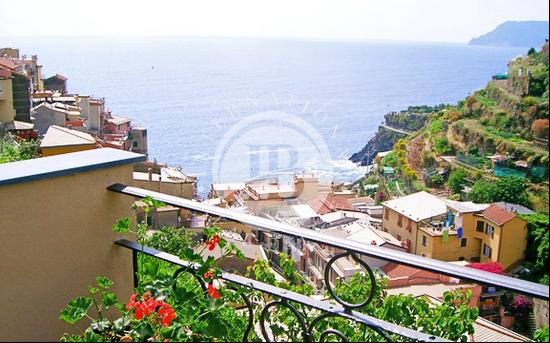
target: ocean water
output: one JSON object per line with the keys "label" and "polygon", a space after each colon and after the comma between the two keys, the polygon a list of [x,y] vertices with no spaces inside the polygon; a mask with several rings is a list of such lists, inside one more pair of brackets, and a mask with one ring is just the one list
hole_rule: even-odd
{"label": "ocean water", "polygon": [[400,43],[345,41],[320,41],[240,38],[172,38],[2,38],[0,46],[18,46],[23,54],[37,54],[46,76],[58,73],[68,76],[69,91],[106,98],[107,106],[114,114],[132,118],[133,122],[148,129],[149,158],[174,166],[181,166],[185,172],[199,177],[199,194],[207,194],[211,182],[241,181],[279,171],[318,170],[326,178],[351,182],[365,172],[347,160],[351,154],[361,149],[372,136],[388,111],[403,109],[410,105],[456,103],[473,91],[486,85],[492,74],[506,71],[507,61],[525,52],[517,48],[478,47],[455,44]]}

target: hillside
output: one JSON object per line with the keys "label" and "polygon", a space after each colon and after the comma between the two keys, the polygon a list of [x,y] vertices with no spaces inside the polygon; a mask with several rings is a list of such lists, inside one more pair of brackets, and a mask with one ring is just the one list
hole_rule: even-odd
{"label": "hillside", "polygon": [[479,37],[473,39],[468,43],[471,45],[502,46],[535,47],[541,46],[549,36],[549,23],[546,21],[522,21],[518,22],[514,21],[509,21],[500,25],[494,30]]}
{"label": "hillside", "polygon": [[[487,86],[455,105],[441,106],[424,115],[423,126],[406,136],[398,137],[391,152],[378,161],[378,171],[359,183],[361,188],[366,184],[378,184],[377,200],[418,191],[428,188],[432,191],[452,198],[482,202],[505,201],[520,203],[540,212],[548,213],[548,168],[549,154],[548,149],[549,127],[548,82],[548,42],[540,52],[530,50],[527,55],[517,58],[508,64],[508,74],[494,76]],[[495,185],[508,181],[520,185],[519,191],[504,195],[504,200],[495,194]],[[394,172],[388,174],[384,167],[391,167]]]}

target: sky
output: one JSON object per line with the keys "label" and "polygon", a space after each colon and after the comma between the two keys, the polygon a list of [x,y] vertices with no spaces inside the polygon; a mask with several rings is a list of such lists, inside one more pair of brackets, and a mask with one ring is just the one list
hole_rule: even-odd
{"label": "sky", "polygon": [[549,0],[269,0],[147,0],[95,0],[91,1],[59,0],[54,1],[32,0],[21,1],[0,0],[0,36],[217,36],[239,36],[325,39],[333,40],[348,39],[450,42],[466,42],[473,38],[490,31],[503,22],[511,20],[548,20]]}

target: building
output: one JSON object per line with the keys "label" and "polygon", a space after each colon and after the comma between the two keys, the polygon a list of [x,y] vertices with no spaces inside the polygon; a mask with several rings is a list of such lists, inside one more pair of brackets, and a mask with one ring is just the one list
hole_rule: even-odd
{"label": "building", "polygon": [[[127,184],[131,182],[132,163],[145,159],[142,155],[111,149],[97,149],[10,163],[0,164],[0,210],[2,214],[2,239],[0,243],[1,274],[9,278],[9,282],[0,282],[0,295],[3,311],[0,315],[0,341],[57,341],[68,329],[67,324],[59,319],[59,311],[74,297],[78,295],[100,275],[105,276],[114,281],[112,289],[121,299],[128,299],[133,289],[132,253],[125,249],[116,249],[112,242],[121,238],[131,239],[131,235],[112,232],[112,225],[120,218],[131,215],[132,198],[116,194],[107,190],[108,185],[119,182]],[[28,323],[32,323],[32,330],[24,329]]]}
{"label": "building", "polygon": [[166,167],[163,166],[156,170],[153,168],[148,168],[147,172],[141,171],[133,171],[133,183],[135,186],[154,191],[187,199],[193,199],[196,195],[196,184],[197,178],[193,176],[189,176],[185,174],[179,169]]}
{"label": "building", "polygon": [[13,101],[12,78],[12,72],[7,69],[0,69],[0,123],[4,123],[11,122],[15,119],[16,113],[14,107]]}
{"label": "building", "polygon": [[146,128],[135,127],[131,127],[127,138],[131,141],[131,146],[130,151],[141,154],[148,155],[147,131]]}
{"label": "building", "polygon": [[66,126],[69,121],[74,124],[82,122],[83,118],[78,107],[67,105],[60,102],[48,103],[50,102],[43,102],[33,108],[33,119],[35,127],[40,134],[44,134],[51,125]]}
{"label": "building", "polygon": [[[447,206],[445,202],[439,198],[426,192],[419,192],[403,197],[388,201],[382,204],[384,208],[383,221],[383,231],[388,232],[401,241],[404,241],[409,248],[409,252],[419,255],[423,253],[418,253],[418,246],[417,241],[423,237],[419,232],[425,232],[427,235],[436,234],[440,231],[432,230],[433,226],[435,225],[440,227],[447,215]],[[432,256],[424,255],[428,257]]]}
{"label": "building", "polygon": [[6,129],[15,136],[26,141],[38,139],[38,132],[34,129],[34,125],[31,123],[22,122],[18,121],[11,121],[13,122],[6,123],[5,126]]}
{"label": "building", "polygon": [[98,145],[94,137],[87,133],[56,125],[52,125],[48,129],[41,142],[40,149],[43,156],[49,156],[74,152],[88,150],[97,148]]}
{"label": "building", "polygon": [[19,49],[6,47],[7,48],[0,48],[0,57],[5,57],[15,59],[19,59]]}
{"label": "building", "polygon": [[30,78],[25,73],[25,67],[16,60],[4,57],[0,57],[0,69],[5,71],[3,72],[5,79],[7,74],[5,70],[11,71],[11,83],[13,107],[15,111],[15,120],[21,121],[30,122],[30,116],[31,100],[30,96],[31,86]]}
{"label": "building", "polygon": [[[508,211],[496,204],[492,204],[482,211],[473,212],[464,214],[462,220],[455,225],[462,225],[463,231],[462,244],[468,247],[469,243],[473,245],[472,250],[478,250],[479,262],[499,262],[506,271],[516,266],[523,261],[525,251],[527,242],[527,222],[512,212]],[[477,255],[472,261],[478,261]]]}
{"label": "building", "polygon": [[444,261],[499,262],[507,270],[517,265],[523,260],[527,236],[526,222],[514,213],[507,210],[513,208],[523,213],[527,210],[518,205],[503,203],[490,205],[453,201],[440,198],[425,192],[420,192],[384,203],[383,230],[390,233],[409,247],[410,253]]}
{"label": "building", "polygon": [[44,82],[44,89],[58,91],[62,93],[63,94],[67,93],[67,80],[68,80],[65,76],[58,74],[55,75],[48,78],[44,79],[43,84]]}

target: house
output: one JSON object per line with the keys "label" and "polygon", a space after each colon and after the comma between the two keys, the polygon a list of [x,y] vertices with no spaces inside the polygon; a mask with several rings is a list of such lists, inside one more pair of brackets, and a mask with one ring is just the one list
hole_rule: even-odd
{"label": "house", "polygon": [[495,204],[485,208],[483,212],[474,214],[472,219],[475,220],[475,233],[472,226],[468,231],[473,233],[473,238],[481,247],[480,262],[499,262],[506,271],[518,265],[523,259],[527,241],[527,222],[515,214]]}
{"label": "house", "polygon": [[64,94],[67,93],[67,79],[64,75],[57,74],[44,80],[44,89],[51,90],[55,90],[60,92]]}
{"label": "house", "polygon": [[148,155],[147,128],[135,127],[131,127],[128,134],[128,138],[131,142],[130,151],[141,154]]}
{"label": "house", "polygon": [[[409,248],[409,252],[420,255],[423,254],[418,252],[418,242],[420,239],[421,245],[425,243],[426,238],[422,239],[423,237],[441,234],[441,224],[447,215],[447,206],[445,202],[439,198],[423,191],[382,203],[383,205],[383,231],[388,232],[399,240],[404,241]],[[434,225],[439,227],[439,230],[434,230]],[[424,255],[430,257],[432,256]]]}
{"label": "house", "polygon": [[[355,241],[401,251],[405,250],[395,238],[388,234],[375,229],[365,223],[356,222],[324,230],[324,234]],[[305,265],[305,273],[313,284],[321,290],[324,286],[324,269],[331,258],[341,252],[339,249],[316,243],[306,243],[305,255],[307,262]],[[341,258],[335,261],[329,274],[333,284],[339,279],[346,279],[352,277],[355,273],[363,271],[362,267],[350,257],[346,258]],[[360,257],[372,268],[378,269],[388,262],[364,256]]]}
{"label": "house", "polygon": [[[17,61],[4,57],[0,57],[0,70],[3,70],[1,78],[5,80],[10,78],[7,71],[11,74],[11,90],[12,94],[11,99],[13,103],[13,108],[15,111],[15,115],[14,119],[19,121],[30,122],[30,116],[31,100],[30,96],[31,84],[30,78],[26,75],[24,66]],[[2,82],[4,87],[7,89],[7,82]],[[3,95],[8,100],[6,94]],[[8,92],[4,89],[4,93]]]}
{"label": "house", "polygon": [[68,122],[76,123],[80,123],[82,120],[80,111],[78,107],[68,105],[58,102],[51,103],[49,102],[43,102],[33,108],[33,119],[35,127],[40,134],[44,134],[51,125],[66,126]]}
{"label": "house", "polygon": [[360,212],[360,210],[356,209],[352,204],[349,199],[327,195],[321,195],[307,202],[318,214],[323,215],[328,213],[337,211],[341,210],[346,211],[353,211]]}
{"label": "house", "polygon": [[22,122],[18,121],[13,121],[6,124],[6,129],[15,136],[28,141],[34,139],[34,140],[38,139],[38,132],[34,129],[34,125],[31,123]]}
{"label": "house", "polygon": [[404,241],[409,248],[410,253],[444,261],[500,262],[506,271],[518,264],[523,260],[527,236],[526,222],[508,209],[514,208],[525,213],[529,210],[516,205],[503,203],[489,205],[446,200],[425,192],[420,192],[383,203],[384,210],[383,223],[383,230],[392,234],[400,241]]}
{"label": "house", "polygon": [[187,199],[193,199],[196,194],[196,185],[197,177],[186,175],[181,170],[164,166],[157,170],[151,168],[146,171],[148,172],[138,171],[133,171],[133,182],[134,186],[154,191]]}
{"label": "house", "polygon": [[43,156],[49,156],[68,153],[93,149],[98,147],[97,143],[94,137],[87,133],[56,125],[52,125],[48,129],[41,142],[40,149]]}
{"label": "house", "polygon": [[108,111],[104,119],[104,123],[102,129],[102,133],[113,134],[117,134],[128,135],[130,128],[131,120],[127,118],[120,117],[111,115]]}
{"label": "house", "polygon": [[0,66],[0,123],[6,123],[11,122],[15,119],[16,113],[14,106],[13,100],[12,79],[12,72],[8,69],[3,69],[2,70]]}

